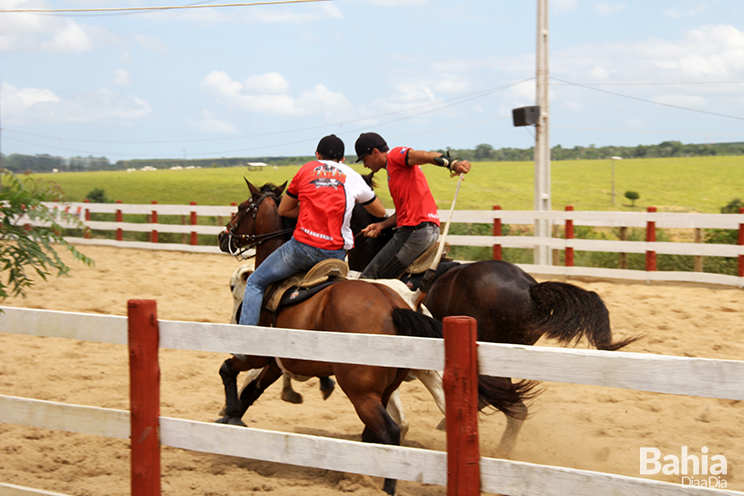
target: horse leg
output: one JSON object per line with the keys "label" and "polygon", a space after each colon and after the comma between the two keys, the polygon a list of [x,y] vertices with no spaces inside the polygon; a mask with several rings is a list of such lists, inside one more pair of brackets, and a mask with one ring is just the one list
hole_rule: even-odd
{"label": "horse leg", "polygon": [[524,421],[528,415],[528,409],[522,400],[512,406],[513,415],[506,415],[507,424],[497,449],[498,457],[503,458],[508,458],[510,455],[516,443],[517,437]]}
{"label": "horse leg", "polygon": [[335,387],[335,381],[329,377],[320,377],[320,389],[322,393],[324,401],[325,399],[326,401],[333,391]]}
{"label": "horse leg", "polygon": [[230,358],[225,361],[221,367],[219,372],[223,382],[226,400],[225,415],[214,422],[245,426],[241,419],[248,408],[263,392],[267,388],[277,380],[282,373],[280,369],[274,365],[265,366],[259,376],[248,384],[238,396],[237,389],[237,376],[240,371],[254,368],[251,364],[236,358]]}
{"label": "horse leg", "polygon": [[301,404],[303,401],[302,395],[298,393],[293,390],[292,385],[291,379],[288,374],[283,374],[283,386],[281,395],[281,399],[287,402],[295,404]]}
{"label": "horse leg", "polygon": [[[239,390],[238,394],[240,395],[248,384],[255,379],[262,373],[263,369],[261,368],[254,369],[248,370],[243,380],[243,383]],[[224,404],[218,415],[223,417],[225,414],[226,407]]]}
{"label": "horse leg", "polygon": [[388,413],[393,420],[400,428],[400,436],[401,442],[405,437],[410,425],[408,420],[405,416],[400,397],[399,389],[396,389],[391,395],[386,409]]}
{"label": "horse leg", "polygon": [[[411,372],[415,374],[431,394],[438,408],[442,414],[446,416],[445,397],[442,382],[442,377],[440,371],[426,370],[412,370]],[[439,423],[436,428],[441,431],[446,430],[446,418],[443,418]]]}
{"label": "horse leg", "polygon": [[[361,441],[392,445],[400,445],[400,428],[386,411],[383,405],[381,396],[365,388],[360,388],[358,384],[344,384],[344,376],[335,373],[340,385],[352,403],[360,419],[365,425]],[[384,479],[383,491],[387,494],[394,495],[397,483],[396,479]]]}

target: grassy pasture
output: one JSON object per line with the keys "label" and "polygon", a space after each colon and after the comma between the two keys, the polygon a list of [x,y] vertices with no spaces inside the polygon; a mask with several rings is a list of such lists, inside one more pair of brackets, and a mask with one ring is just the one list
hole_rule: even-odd
{"label": "grassy pasture", "polygon": [[[691,157],[623,160],[615,162],[615,182],[616,206],[611,203],[611,160],[555,161],[551,165],[552,203],[554,209],[561,210],[567,205],[573,205],[576,210],[642,210],[649,206],[656,206],[662,211],[719,213],[721,207],[735,198],[744,198],[744,157]],[[103,189],[109,199],[135,204],[144,204],[153,201],[163,204],[187,204],[192,201],[202,205],[226,205],[244,200],[247,196],[245,178],[258,185],[270,181],[278,184],[291,179],[299,165],[250,171],[243,167],[178,170],[162,170],[147,172],[104,171],[45,174],[40,176],[59,183],[69,201],[82,201],[89,192],[96,188]],[[493,205],[501,205],[504,210],[530,210],[533,205],[534,166],[532,162],[479,162],[473,164],[473,170],[464,179],[456,209],[491,209]],[[457,180],[450,177],[447,172],[433,166],[422,166],[440,208],[450,208]],[[392,208],[384,174],[378,174],[378,193],[386,207]],[[633,208],[623,194],[628,190],[637,191],[641,197]],[[361,165],[351,164],[358,172],[367,172]]]}

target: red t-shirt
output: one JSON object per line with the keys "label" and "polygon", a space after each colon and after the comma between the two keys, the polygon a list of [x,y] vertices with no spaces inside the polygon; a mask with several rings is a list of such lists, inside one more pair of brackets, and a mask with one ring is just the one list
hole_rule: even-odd
{"label": "red t-shirt", "polygon": [[411,166],[407,164],[407,155],[410,148],[404,147],[396,147],[388,152],[387,161],[388,186],[393,200],[397,216],[397,226],[415,226],[423,222],[431,222],[439,226],[440,224],[437,208],[424,174],[419,165]]}
{"label": "red t-shirt", "polygon": [[350,226],[350,219],[355,203],[366,204],[371,202],[377,197],[359,174],[347,165],[328,160],[307,162],[296,174],[287,189],[288,195],[299,200],[300,208],[297,225],[293,235],[296,240],[314,247],[328,250],[349,249],[353,248],[353,236]]}

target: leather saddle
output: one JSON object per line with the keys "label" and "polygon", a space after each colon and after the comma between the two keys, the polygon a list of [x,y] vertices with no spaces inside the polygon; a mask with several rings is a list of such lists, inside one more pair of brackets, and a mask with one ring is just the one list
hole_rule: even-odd
{"label": "leather saddle", "polygon": [[348,271],[348,265],[345,261],[336,259],[327,259],[317,264],[307,272],[298,273],[280,282],[270,285],[264,297],[264,308],[274,313],[283,307],[299,303],[308,299],[324,288],[339,281],[347,279]]}

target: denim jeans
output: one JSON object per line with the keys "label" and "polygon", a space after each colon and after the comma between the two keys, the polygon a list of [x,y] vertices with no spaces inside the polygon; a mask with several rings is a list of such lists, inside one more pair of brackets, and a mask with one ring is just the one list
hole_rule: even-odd
{"label": "denim jeans", "polygon": [[297,241],[293,238],[273,253],[262,263],[256,269],[247,279],[242,308],[238,324],[245,325],[258,325],[262,303],[265,291],[270,284],[284,279],[296,273],[309,270],[316,264],[329,258],[344,259],[346,253],[345,249],[333,250],[326,250],[314,247]]}
{"label": "denim jeans", "polygon": [[413,261],[437,241],[439,236],[439,227],[434,224],[428,222],[419,226],[411,227],[402,227],[397,230],[392,238],[378,253],[374,258],[364,269],[360,278],[375,279],[385,279],[398,278]]}

